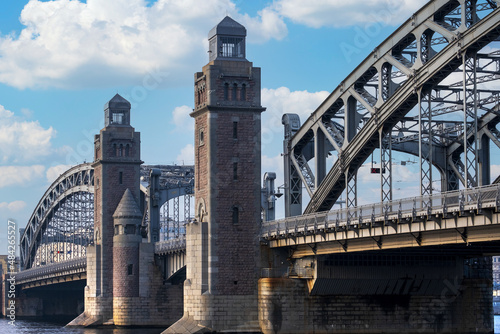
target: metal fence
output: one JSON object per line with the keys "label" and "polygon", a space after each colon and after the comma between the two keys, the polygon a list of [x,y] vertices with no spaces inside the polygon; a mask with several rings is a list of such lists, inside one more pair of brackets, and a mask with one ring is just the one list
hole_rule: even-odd
{"label": "metal fence", "polygon": [[22,283],[45,278],[49,277],[53,277],[66,272],[81,272],[86,271],[87,259],[86,257],[82,257],[59,262],[43,266],[25,270],[20,272],[15,275],[16,280],[16,284]]}
{"label": "metal fence", "polygon": [[264,238],[310,231],[314,232],[318,229],[323,229],[345,227],[358,227],[362,224],[392,221],[405,219],[409,221],[413,219],[423,218],[435,214],[445,215],[453,213],[462,214],[467,211],[475,211],[479,213],[483,208],[495,208],[500,206],[500,184],[481,187],[441,193],[433,195],[415,197],[341,209],[292,217],[263,223],[260,235]]}
{"label": "metal fence", "polygon": [[163,254],[175,252],[185,250],[186,248],[186,240],[185,236],[175,239],[171,239],[155,243],[155,253],[158,254]]}

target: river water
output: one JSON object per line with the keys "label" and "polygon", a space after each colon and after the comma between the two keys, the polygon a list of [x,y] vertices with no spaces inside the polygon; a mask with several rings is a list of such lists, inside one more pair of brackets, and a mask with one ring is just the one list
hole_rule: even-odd
{"label": "river water", "polygon": [[[0,319],[0,334],[16,334],[20,333],[39,334],[159,334],[164,330],[159,328],[153,329],[144,329],[140,328],[130,329],[93,329],[71,328],[66,328],[59,324],[51,323],[22,320],[15,320],[15,326],[10,325],[6,319]],[[495,333],[500,334],[500,316],[495,316]]]}

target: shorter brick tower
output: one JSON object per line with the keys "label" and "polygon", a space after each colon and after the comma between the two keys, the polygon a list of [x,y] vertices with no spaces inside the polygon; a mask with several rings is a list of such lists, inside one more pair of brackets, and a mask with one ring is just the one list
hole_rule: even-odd
{"label": "shorter brick tower", "polygon": [[130,103],[117,94],[104,106],[105,126],[95,138],[94,181],[94,244],[87,247],[87,285],[85,289],[85,311],[68,325],[73,326],[93,326],[107,325],[130,326],[169,326],[182,315],[182,285],[164,285],[162,274],[155,262],[155,243],[143,242],[140,230],[143,215],[139,209],[140,197],[140,134],[131,126]]}
{"label": "shorter brick tower", "polygon": [[165,333],[193,333],[204,327],[211,331],[242,332],[260,332],[258,321],[257,286],[259,275],[259,232],[261,220],[260,208],[261,114],[265,109],[260,104],[260,70],[245,58],[245,46],[246,28],[229,17],[225,18],[209,32],[209,62],[202,71],[195,74],[195,108],[191,115],[195,120],[195,199],[196,221],[186,226],[186,256],[187,276],[184,286],[184,317],[170,328]]}
{"label": "shorter brick tower", "polygon": [[127,188],[113,216],[114,220],[113,255],[113,314],[114,324],[121,326],[134,325],[137,311],[137,300],[139,296],[139,247],[142,240],[140,233],[140,228],[142,215],[134,198],[130,190]]}
{"label": "shorter brick tower", "polygon": [[113,269],[114,257],[114,250],[113,243],[115,231],[115,225],[113,216],[126,190],[137,204],[140,197],[140,166],[142,162],[140,158],[140,133],[135,131],[130,123],[131,117],[131,104],[125,99],[117,94],[104,106],[105,126],[95,137],[94,144],[94,212],[94,245],[87,247],[87,286],[85,290],[85,316],[74,323],[80,325],[113,323],[113,315],[114,273]]}

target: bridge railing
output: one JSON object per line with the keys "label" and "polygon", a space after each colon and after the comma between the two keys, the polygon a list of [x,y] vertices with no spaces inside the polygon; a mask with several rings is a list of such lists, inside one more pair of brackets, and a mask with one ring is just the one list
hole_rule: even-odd
{"label": "bridge railing", "polygon": [[16,274],[16,284],[20,284],[37,280],[47,278],[53,277],[66,272],[70,273],[81,272],[86,271],[87,257],[83,257],[55,263],[25,270],[20,272]]}
{"label": "bridge railing", "polygon": [[425,218],[433,214],[447,215],[449,213],[475,210],[479,211],[485,208],[495,208],[500,206],[500,184],[454,191],[425,196],[414,197],[347,208],[292,217],[263,223],[261,230],[262,238],[285,237],[305,233],[315,233],[319,230],[325,230],[331,228],[357,228],[361,225],[397,221],[408,221]]}
{"label": "bridge railing", "polygon": [[186,239],[184,235],[183,237],[157,242],[155,244],[155,253],[158,254],[163,254],[172,253],[184,250],[186,249]]}

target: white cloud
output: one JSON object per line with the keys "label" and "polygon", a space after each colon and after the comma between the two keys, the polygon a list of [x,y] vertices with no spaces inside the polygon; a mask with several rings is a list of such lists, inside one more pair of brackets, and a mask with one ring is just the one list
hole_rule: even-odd
{"label": "white cloud", "polygon": [[180,153],[177,157],[176,159],[177,163],[185,165],[190,165],[194,164],[195,153],[194,152],[194,146],[191,144],[189,144],[182,148]]}
{"label": "white cloud", "polygon": [[0,188],[10,186],[15,186],[25,185],[33,181],[44,177],[45,166],[40,165],[35,165],[31,166],[0,166]]}
{"label": "white cloud", "polygon": [[51,139],[55,137],[56,132],[52,127],[45,129],[36,121],[24,121],[16,118],[12,112],[7,110],[0,104],[0,162],[4,163],[8,161],[18,162],[31,161],[35,160],[41,157],[51,154]]}
{"label": "white cloud", "polygon": [[177,83],[179,77],[190,77],[186,74],[194,72],[192,66],[206,57],[207,33],[227,13],[251,27],[255,40],[280,39],[286,35],[286,27],[279,16],[266,8],[253,18],[239,14],[235,4],[230,0],[180,1],[160,0],[150,6],[143,0],[123,0],[107,1],[89,0],[85,3],[79,1],[57,0],[46,2],[31,0],[24,8],[20,16],[21,23],[26,27],[17,35],[0,36],[0,82],[20,88],[57,87],[63,88],[113,85],[126,83],[133,84],[141,83],[145,87],[146,77],[152,73],[169,73],[166,84]]}
{"label": "white cloud", "polygon": [[490,166],[491,182],[493,182],[499,175],[500,177],[500,165],[492,165]]}
{"label": "white cloud", "polygon": [[281,16],[273,10],[269,8],[266,8],[259,12],[260,19],[251,17],[246,14],[239,19],[240,23],[246,27],[248,35],[248,41],[255,43],[263,43],[273,38],[280,40],[287,36],[288,30]]}
{"label": "white cloud", "polygon": [[281,118],[284,113],[295,113],[299,115],[304,122],[316,108],[328,97],[329,93],[326,91],[315,92],[301,91],[290,91],[290,89],[286,87],[282,87],[275,89],[268,89],[266,88],[262,89],[262,103],[268,110],[264,113],[264,117],[268,117],[270,116],[277,119],[273,123],[277,122],[281,125]]}
{"label": "white cloud", "polygon": [[411,15],[425,4],[428,0],[404,0],[400,1],[392,0],[370,0],[362,2],[362,10],[360,10],[360,2],[356,0],[345,0],[341,1],[329,0],[311,0],[307,1],[299,0],[279,0],[271,6],[281,15],[290,19],[294,22],[305,25],[310,27],[319,28],[323,26],[331,26],[335,27],[350,26],[361,24],[365,25],[377,22],[389,25],[394,25],[399,24],[408,19]]}
{"label": "white cloud", "polygon": [[47,169],[46,173],[46,177],[48,182],[51,183],[57,179],[57,178],[71,167],[71,165],[55,165],[57,166],[53,166]]}
{"label": "white cloud", "polygon": [[193,132],[194,130],[194,119],[188,115],[192,112],[192,108],[188,106],[184,105],[184,106],[177,107],[172,111],[173,122],[175,125],[177,130],[188,131]]}
{"label": "white cloud", "polygon": [[3,211],[7,211],[11,213],[14,213],[19,212],[25,208],[27,204],[23,201],[14,201],[12,202],[0,202],[0,210]]}

